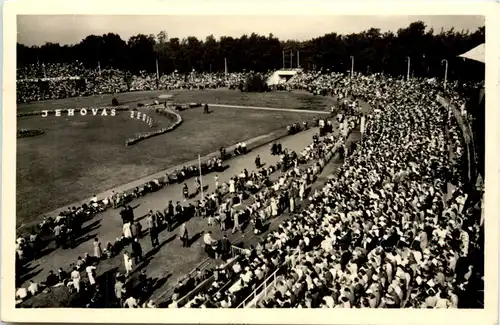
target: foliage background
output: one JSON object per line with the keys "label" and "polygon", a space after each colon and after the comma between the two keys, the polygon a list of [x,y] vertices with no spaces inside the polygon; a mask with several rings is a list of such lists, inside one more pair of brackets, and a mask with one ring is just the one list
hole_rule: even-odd
{"label": "foliage background", "polygon": [[96,69],[99,63],[102,69],[112,68],[125,70],[135,74],[141,71],[156,73],[156,59],[158,59],[160,73],[170,73],[176,70],[184,74],[193,70],[207,72],[224,72],[224,58],[227,58],[229,72],[241,72],[245,69],[260,72],[283,68],[283,51],[285,51],[285,68],[297,67],[296,53],[300,50],[300,66],[306,69],[327,69],[344,72],[350,70],[351,65],[350,56],[355,56],[355,70],[364,73],[384,72],[393,75],[406,75],[407,64],[406,57],[411,57],[412,74],[416,77],[443,77],[444,71],[441,61],[446,58],[449,62],[448,78],[460,80],[476,80],[484,78],[484,66],[480,64],[465,67],[474,63],[456,56],[484,42],[485,38],[485,30],[484,26],[474,31],[465,30],[459,31],[453,29],[436,31],[428,28],[423,22],[417,21],[395,32],[381,33],[380,29],[372,28],[363,32],[344,35],[331,33],[305,41],[287,40],[280,40],[271,34],[266,36],[257,34],[245,35],[238,38],[224,37],[217,39],[211,34],[203,40],[192,37],[182,39],[169,37],[167,31],[162,31],[155,35],[138,34],[125,41],[118,34],[90,35],[77,44],[71,45],[62,45],[55,43],[47,43],[40,47],[29,47],[17,43],[17,65],[21,66],[29,63],[68,62],[80,61],[88,68]]}

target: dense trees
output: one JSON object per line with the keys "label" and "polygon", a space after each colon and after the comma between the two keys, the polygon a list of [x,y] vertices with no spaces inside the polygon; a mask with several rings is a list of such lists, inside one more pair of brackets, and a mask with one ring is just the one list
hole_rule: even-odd
{"label": "dense trees", "polygon": [[191,36],[184,39],[172,38],[163,30],[155,36],[139,34],[131,37],[128,41],[122,40],[120,36],[112,33],[88,36],[79,43],[71,46],[48,43],[40,47],[28,47],[21,44],[17,45],[18,66],[29,63],[44,62],[70,62],[78,60],[89,68],[97,68],[99,63],[103,69],[109,67],[128,70],[133,73],[143,70],[150,72],[156,72],[156,59],[158,59],[160,73],[169,73],[175,70],[180,72],[199,71],[224,72],[224,58],[227,58],[229,71],[253,70],[262,72],[272,69],[277,69],[283,66],[283,51],[285,51],[285,67],[297,67],[297,51],[300,51],[300,66],[306,69],[320,68],[338,71],[348,71],[351,66],[350,55],[355,58],[355,70],[362,73],[373,72],[384,72],[395,75],[405,75],[407,64],[406,57],[410,57],[413,76],[435,76],[442,77],[444,70],[441,64],[442,59],[449,60],[449,78],[460,79],[484,78],[484,66],[460,59],[456,56],[484,42],[485,38],[484,26],[473,32],[469,31],[442,30],[438,32],[427,28],[423,22],[417,21],[395,32],[381,33],[380,29],[372,28],[364,32],[346,35],[331,33],[306,41],[281,41],[271,34],[267,36],[254,34],[244,35],[239,38],[223,37],[217,40],[212,34],[201,40]]}

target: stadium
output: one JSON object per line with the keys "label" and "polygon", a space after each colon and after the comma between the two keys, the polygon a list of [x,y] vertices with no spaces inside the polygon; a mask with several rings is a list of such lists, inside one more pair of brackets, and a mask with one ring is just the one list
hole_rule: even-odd
{"label": "stadium", "polygon": [[330,34],[300,43],[254,34],[240,38],[168,39],[163,31],[156,37],[139,34],[125,42],[117,34],[91,35],[71,47],[48,43],[40,47],[17,44],[17,117],[16,306],[20,308],[74,307],[85,308],[484,308],[484,221],[482,217],[484,186],[484,26],[473,32],[432,34],[421,21],[388,36],[376,28],[354,35]]}

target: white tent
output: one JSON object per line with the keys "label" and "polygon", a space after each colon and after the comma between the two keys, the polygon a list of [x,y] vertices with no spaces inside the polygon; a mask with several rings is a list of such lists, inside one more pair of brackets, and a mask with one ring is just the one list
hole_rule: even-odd
{"label": "white tent", "polygon": [[465,58],[485,63],[485,43],[483,43],[472,49],[458,56]]}

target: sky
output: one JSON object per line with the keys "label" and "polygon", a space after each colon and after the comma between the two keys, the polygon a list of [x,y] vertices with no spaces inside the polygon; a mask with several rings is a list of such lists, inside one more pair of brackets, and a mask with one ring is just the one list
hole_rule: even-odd
{"label": "sky", "polygon": [[79,43],[82,39],[91,34],[100,35],[112,32],[120,35],[122,39],[126,40],[130,37],[139,33],[156,35],[161,31],[166,31],[170,38],[175,37],[182,38],[192,36],[202,39],[211,34],[218,38],[222,36],[231,36],[236,37],[254,32],[265,36],[270,33],[282,40],[304,40],[321,36],[328,33],[346,34],[364,31],[372,27],[380,28],[382,32],[393,31],[406,27],[412,22],[421,20],[429,27],[439,32],[443,28],[447,30],[453,27],[457,30],[468,29],[472,31],[484,25],[484,16],[298,16],[294,17],[282,16],[174,16],[92,15],[20,15],[17,19],[18,42],[29,46],[34,45],[42,45],[47,42],[66,44],[72,44]]}

